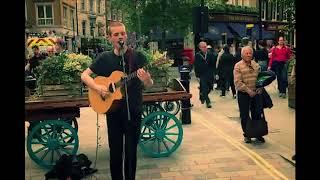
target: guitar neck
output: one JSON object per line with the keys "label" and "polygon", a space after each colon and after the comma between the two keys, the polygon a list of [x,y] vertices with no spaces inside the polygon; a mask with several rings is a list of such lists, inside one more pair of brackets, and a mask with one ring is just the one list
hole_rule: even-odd
{"label": "guitar neck", "polygon": [[[127,74],[126,80],[128,81],[136,77],[137,77],[137,71],[135,71],[133,72],[128,75]],[[146,68],[146,69],[152,66],[152,64],[148,64],[144,66],[141,68]]]}

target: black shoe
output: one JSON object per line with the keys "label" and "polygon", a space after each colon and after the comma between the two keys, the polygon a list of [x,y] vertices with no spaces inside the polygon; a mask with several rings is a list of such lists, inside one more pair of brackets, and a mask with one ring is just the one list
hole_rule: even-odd
{"label": "black shoe", "polygon": [[265,139],[263,137],[260,137],[256,138],[260,143],[265,143]]}
{"label": "black shoe", "polygon": [[220,97],[225,97],[225,95],[221,94]]}
{"label": "black shoe", "polygon": [[251,138],[245,137],[244,138],[244,142],[247,143],[251,143]]}
{"label": "black shoe", "polygon": [[212,107],[211,103],[207,103],[206,107],[207,105],[207,108],[211,108]]}
{"label": "black shoe", "polygon": [[292,161],[293,159],[295,162],[296,159],[294,154],[292,157]]}
{"label": "black shoe", "polygon": [[236,99],[236,95],[233,95],[233,99]]}
{"label": "black shoe", "polygon": [[205,100],[201,99],[200,98],[201,104],[204,104],[205,102]]}

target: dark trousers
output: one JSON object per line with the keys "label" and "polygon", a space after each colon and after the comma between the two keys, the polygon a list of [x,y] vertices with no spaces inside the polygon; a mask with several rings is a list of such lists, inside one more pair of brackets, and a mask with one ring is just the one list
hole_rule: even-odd
{"label": "dark trousers", "polygon": [[[139,139],[140,133],[141,117],[141,113],[131,113],[131,122],[128,121],[126,108],[120,108],[120,110],[112,113],[107,114],[108,138],[110,153],[110,166],[111,176],[113,180],[134,180],[135,178],[137,159],[137,146]],[[125,145],[124,154],[125,158],[124,173],[125,177],[123,177],[123,167],[122,163],[123,155],[123,142]],[[123,141],[123,134],[125,138]]]}
{"label": "dark trousers", "polygon": [[211,79],[207,77],[200,77],[200,100],[205,100],[207,104],[211,103],[210,98],[209,100],[208,94],[210,93],[212,85],[212,79]]}
{"label": "dark trousers", "polygon": [[256,111],[253,98],[250,97],[248,93],[243,93],[245,92],[238,91],[237,96],[238,96],[237,101],[238,99],[238,104],[240,112],[241,126],[244,134],[243,134],[246,138],[246,125],[247,121],[250,116],[249,115],[249,111],[250,109],[252,119],[257,119],[255,118],[259,115],[256,112]]}
{"label": "dark trousers", "polygon": [[286,93],[286,89],[288,85],[287,74],[287,69],[286,62],[278,61],[274,60],[272,63],[271,70],[274,71],[277,77],[277,80],[279,93]]}
{"label": "dark trousers", "polygon": [[220,94],[224,96],[227,89],[229,89],[229,87],[231,87],[232,93],[234,96],[236,93],[234,82],[234,80],[233,76],[227,77],[222,76],[220,80],[221,80],[221,85],[222,83],[221,88],[222,94]]}

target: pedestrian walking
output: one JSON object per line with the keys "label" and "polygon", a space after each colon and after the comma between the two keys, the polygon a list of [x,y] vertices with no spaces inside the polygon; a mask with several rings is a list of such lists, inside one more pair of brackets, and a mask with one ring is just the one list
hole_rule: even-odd
{"label": "pedestrian walking", "polygon": [[231,87],[232,93],[233,98],[236,98],[236,92],[234,84],[233,74],[233,70],[235,63],[235,58],[231,53],[230,55],[230,50],[228,45],[225,45],[223,49],[224,51],[224,52],[221,57],[218,67],[217,71],[218,71],[219,78],[221,82],[221,94],[220,96],[224,97],[227,89],[228,91],[230,86]]}
{"label": "pedestrian walking", "polygon": [[200,50],[195,56],[194,68],[196,77],[200,78],[200,86],[199,97],[202,104],[206,103],[207,108],[211,108],[212,107],[210,98],[208,96],[213,87],[213,80],[214,76],[216,60],[215,56],[211,53],[209,53],[207,48],[207,44],[204,40],[199,43],[199,48]]}

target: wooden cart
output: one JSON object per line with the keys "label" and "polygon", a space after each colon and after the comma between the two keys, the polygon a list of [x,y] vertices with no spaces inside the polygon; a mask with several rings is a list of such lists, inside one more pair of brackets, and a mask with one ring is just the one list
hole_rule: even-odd
{"label": "wooden cart", "polygon": [[[45,97],[32,100],[26,98],[25,105],[26,121],[30,122],[27,140],[27,150],[31,159],[41,167],[46,168],[52,168],[58,158],[63,154],[76,154],[79,146],[77,117],[80,117],[80,107],[89,107],[89,102],[87,96],[78,96],[74,97],[64,96],[56,97]],[[140,140],[139,145],[144,153],[152,157],[161,157],[168,156],[176,150],[180,146],[183,135],[183,131],[181,123],[175,115],[180,111],[180,100],[191,99],[191,94],[187,93],[179,81],[174,79],[171,83],[166,92],[144,93],[143,98],[144,106],[142,116],[142,122]]]}

